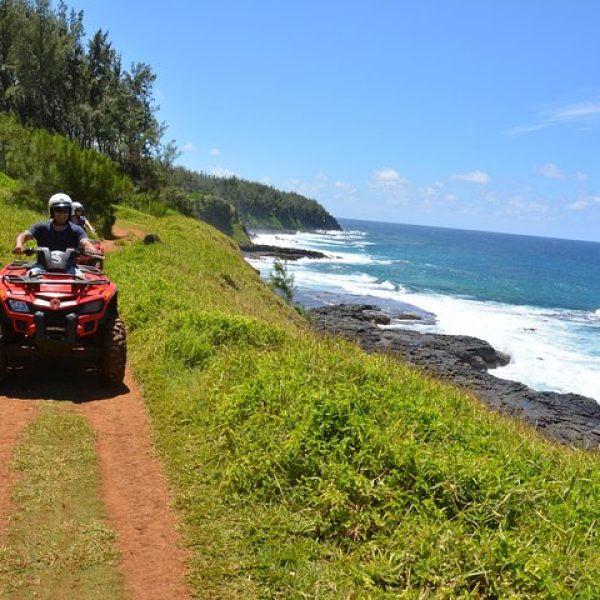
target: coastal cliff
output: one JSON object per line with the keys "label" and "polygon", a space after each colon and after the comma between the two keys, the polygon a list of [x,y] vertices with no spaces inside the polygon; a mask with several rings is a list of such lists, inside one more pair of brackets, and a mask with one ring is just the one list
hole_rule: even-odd
{"label": "coastal cliff", "polygon": [[597,449],[600,445],[600,406],[595,400],[577,394],[535,391],[521,383],[496,377],[488,371],[508,364],[511,358],[497,351],[485,341],[467,336],[443,335],[396,328],[392,329],[381,328],[391,324],[392,320],[415,319],[413,314],[389,313],[374,305],[356,304],[344,304],[317,308],[312,310],[315,325],[318,330],[339,335],[359,343],[366,351],[389,353],[400,357],[408,364],[419,368],[435,376],[465,388],[472,392],[494,410],[521,419],[550,438],[562,443]]}

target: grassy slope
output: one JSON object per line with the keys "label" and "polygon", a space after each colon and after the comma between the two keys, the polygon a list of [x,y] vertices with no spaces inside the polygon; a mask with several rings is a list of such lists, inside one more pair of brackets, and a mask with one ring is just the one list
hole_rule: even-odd
{"label": "grassy slope", "polygon": [[191,574],[197,597],[373,598],[419,597],[424,590],[436,597],[598,597],[600,552],[596,523],[600,501],[599,457],[553,446],[518,425],[499,418],[462,393],[424,377],[389,358],[368,356],[345,342],[317,339],[260,281],[229,240],[204,224],[177,217],[157,219],[122,210],[119,217],[158,234],[164,242],[147,247],[139,243],[110,256],[107,267],[121,288],[120,308],[130,330],[130,359],[149,406],[160,452],[165,459],[192,552]]}
{"label": "grassy slope", "polygon": [[516,424],[502,420],[462,393],[424,377],[389,358],[368,356],[345,342],[317,339],[262,283],[226,238],[202,224],[176,217],[159,220],[125,214],[158,234],[164,242],[147,248],[140,244],[110,258],[109,269],[121,286],[121,309],[131,331],[131,360],[152,412],[161,452],[165,456],[194,551],[193,577],[199,597],[347,597],[417,597],[424,589],[439,597],[483,596],[592,597],[600,592],[595,574],[600,567],[600,547],[596,530],[600,491],[599,457],[555,446]]}

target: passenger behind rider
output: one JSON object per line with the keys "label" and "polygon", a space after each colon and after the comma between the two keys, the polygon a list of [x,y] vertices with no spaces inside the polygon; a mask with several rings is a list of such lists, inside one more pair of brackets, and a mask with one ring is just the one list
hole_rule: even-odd
{"label": "passenger behind rider", "polygon": [[74,201],[72,204],[73,212],[70,218],[71,222],[82,227],[85,232],[86,228],[91,234],[96,235],[96,231],[87,218],[83,214],[85,210],[84,206],[80,202]]}
{"label": "passenger behind rider", "polygon": [[[39,247],[47,247],[51,251],[64,251],[69,248],[76,248],[81,245],[85,251],[94,252],[95,248],[88,239],[83,228],[70,221],[73,202],[67,194],[57,193],[49,198],[48,206],[51,220],[38,222],[18,235],[15,242],[14,253],[20,255],[24,253],[26,241],[35,240]],[[30,275],[37,275],[45,270],[37,263],[31,271]],[[77,273],[76,268],[71,268],[69,272]]]}

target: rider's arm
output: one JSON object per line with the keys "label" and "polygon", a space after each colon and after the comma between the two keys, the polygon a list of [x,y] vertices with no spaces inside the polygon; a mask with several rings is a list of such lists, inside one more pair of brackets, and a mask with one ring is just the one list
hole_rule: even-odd
{"label": "rider's arm", "polygon": [[97,252],[95,246],[91,243],[89,239],[85,238],[80,239],[80,244],[84,249],[84,250],[88,252],[95,253]]}
{"label": "rider's arm", "polygon": [[84,223],[84,228],[87,228],[92,234],[96,235],[96,231],[92,225],[91,224],[89,220],[86,220]]}
{"label": "rider's arm", "polygon": [[16,238],[14,250],[12,251],[16,254],[23,254],[24,250],[24,246],[26,242],[35,239],[31,232],[28,230],[21,232]]}

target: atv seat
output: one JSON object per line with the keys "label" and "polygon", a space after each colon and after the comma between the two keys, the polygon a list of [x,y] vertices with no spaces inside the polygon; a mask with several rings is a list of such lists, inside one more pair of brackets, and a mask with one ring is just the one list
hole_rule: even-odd
{"label": "atv seat", "polygon": [[65,251],[52,251],[46,247],[37,247],[37,266],[38,266],[47,271],[57,271],[66,272],[75,267],[76,249],[70,248]]}

